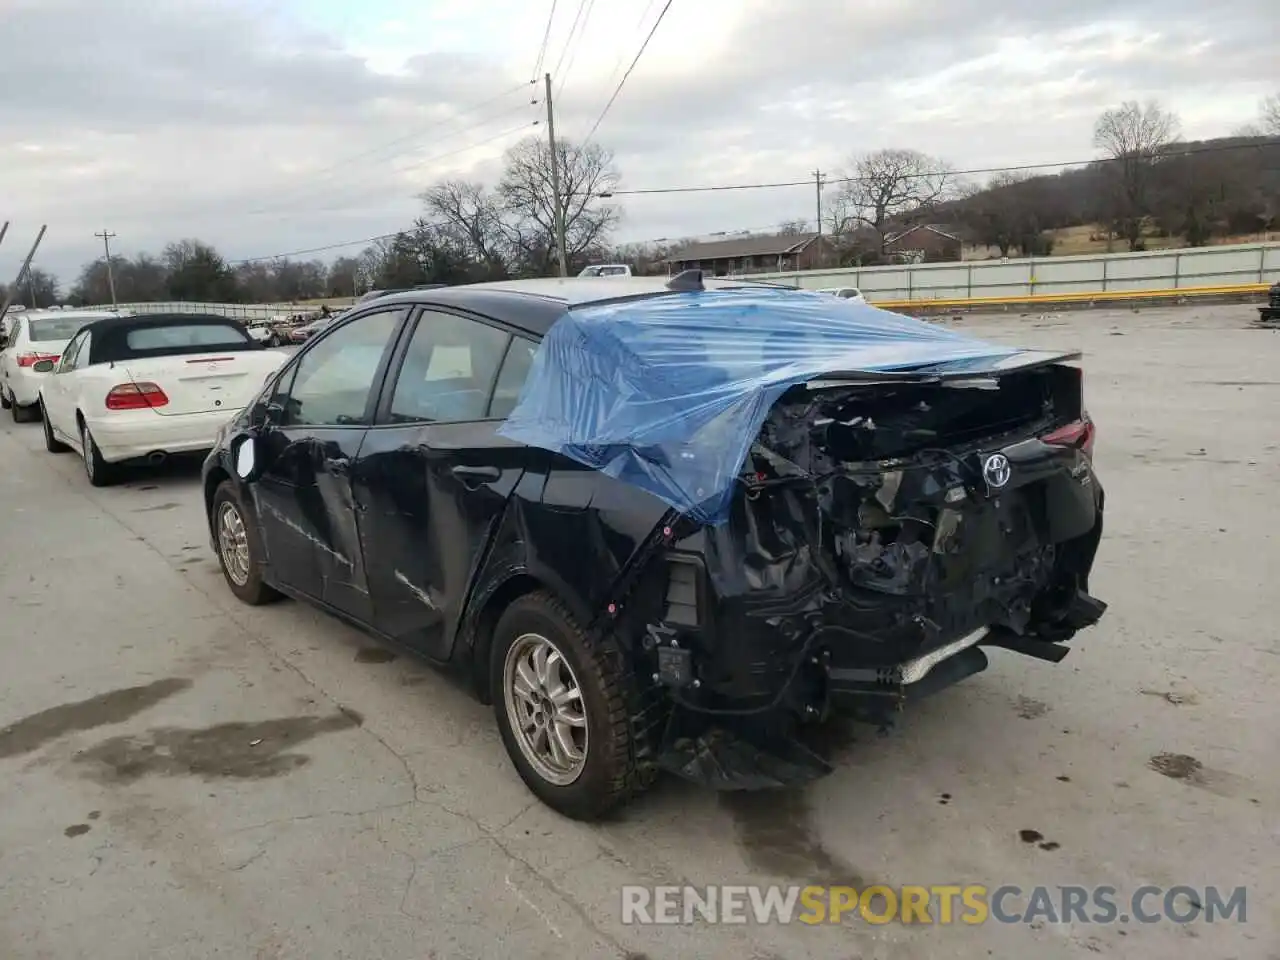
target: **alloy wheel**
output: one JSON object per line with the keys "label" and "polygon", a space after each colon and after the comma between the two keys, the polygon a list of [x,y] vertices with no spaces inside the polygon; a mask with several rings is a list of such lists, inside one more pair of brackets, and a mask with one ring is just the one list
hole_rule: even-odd
{"label": "alloy wheel", "polygon": [[250,553],[247,533],[244,521],[237,506],[233,503],[223,501],[219,509],[217,526],[219,551],[227,575],[236,586],[244,586],[248,582],[250,575]]}
{"label": "alloy wheel", "polygon": [[533,632],[518,636],[507,651],[503,668],[503,694],[507,716],[521,752],[540,777],[552,784],[563,786],[573,783],[583,771],[589,746],[589,732],[582,690],[572,669],[560,649],[548,638]]}
{"label": "alloy wheel", "polygon": [[95,466],[93,452],[93,442],[86,424],[81,426],[81,441],[83,461],[87,476],[91,482],[95,477]]}

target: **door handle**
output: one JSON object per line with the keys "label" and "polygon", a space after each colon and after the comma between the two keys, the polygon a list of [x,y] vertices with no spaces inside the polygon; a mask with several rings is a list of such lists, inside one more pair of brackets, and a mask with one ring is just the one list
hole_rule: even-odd
{"label": "door handle", "polygon": [[460,480],[466,488],[473,489],[485,483],[498,480],[502,476],[499,468],[492,466],[476,466],[460,465],[452,468],[452,474]]}

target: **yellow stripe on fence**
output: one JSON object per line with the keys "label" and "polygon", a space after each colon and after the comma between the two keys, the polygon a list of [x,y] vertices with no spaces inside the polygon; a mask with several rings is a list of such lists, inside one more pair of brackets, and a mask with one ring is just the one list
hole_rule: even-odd
{"label": "yellow stripe on fence", "polygon": [[1006,297],[981,297],[870,301],[876,306],[886,308],[930,307],[959,307],[988,305],[1039,304],[1117,300],[1126,300],[1255,294],[1265,294],[1271,286],[1265,282],[1239,285],[1191,287],[1159,290],[1128,290],[1069,292],[1049,294],[1034,294]]}

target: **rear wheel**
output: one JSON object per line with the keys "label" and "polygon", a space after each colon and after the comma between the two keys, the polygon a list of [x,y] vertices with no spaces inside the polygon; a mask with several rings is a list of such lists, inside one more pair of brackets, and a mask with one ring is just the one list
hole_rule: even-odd
{"label": "rear wheel", "polygon": [[622,804],[646,785],[649,778],[638,766],[625,693],[625,669],[611,641],[595,642],[577,623],[568,609],[552,594],[540,591],[518,598],[504,611],[495,629],[490,665],[494,710],[504,744],[523,781],[544,803],[570,818],[593,820]]}
{"label": "rear wheel", "polygon": [[261,605],[279,599],[281,594],[265,583],[262,575],[265,564],[265,557],[259,532],[252,522],[232,481],[226,479],[216,489],[212,503],[210,519],[215,538],[219,561],[228,586],[238,599],[250,605]]}
{"label": "rear wheel", "polygon": [[0,390],[0,409],[7,410],[11,408],[11,403],[7,395],[1,387]]}
{"label": "rear wheel", "polygon": [[52,453],[61,453],[66,452],[70,449],[67,445],[57,440],[53,432],[47,413],[41,400],[39,403],[39,407],[41,415],[46,450]]}
{"label": "rear wheel", "polygon": [[104,460],[94,441],[87,425],[82,423],[80,429],[83,460],[87,477],[91,485],[95,487],[105,487],[114,484],[118,477],[119,471],[117,466]]}
{"label": "rear wheel", "polygon": [[40,408],[36,405],[25,406],[18,403],[16,399],[10,400],[10,408],[12,417],[15,423],[24,423],[36,421],[40,416]]}

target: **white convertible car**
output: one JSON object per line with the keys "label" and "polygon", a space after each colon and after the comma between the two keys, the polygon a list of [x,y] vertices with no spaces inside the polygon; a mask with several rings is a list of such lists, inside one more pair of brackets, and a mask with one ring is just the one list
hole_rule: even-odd
{"label": "white convertible car", "polygon": [[47,359],[34,365],[35,372],[48,373],[39,387],[46,446],[51,453],[74,448],[82,454],[88,479],[96,487],[114,482],[120,464],[131,461],[161,462],[171,454],[192,453],[213,448],[218,430],[256,395],[266,380],[288,357],[285,353],[265,349],[236,321],[214,316],[159,314],[98,320],[83,327],[67,345],[57,365]]}

